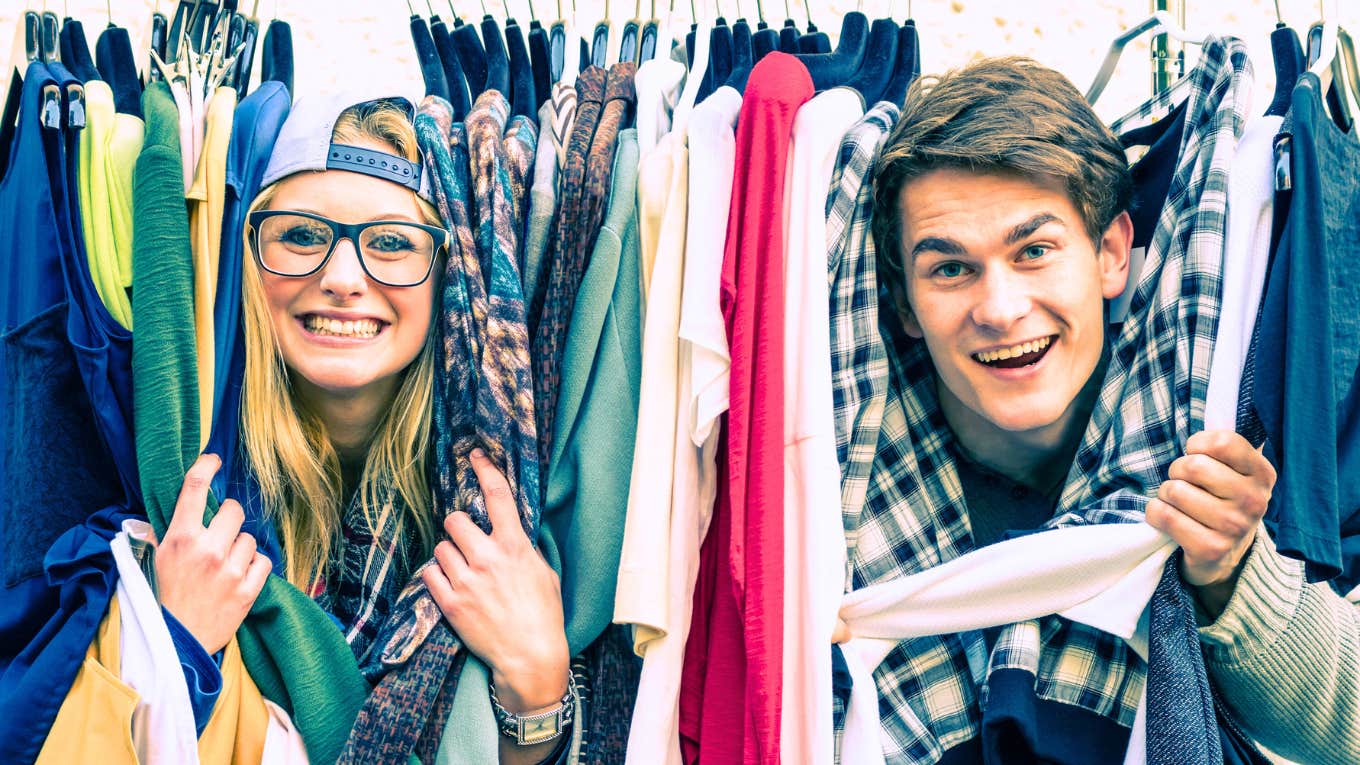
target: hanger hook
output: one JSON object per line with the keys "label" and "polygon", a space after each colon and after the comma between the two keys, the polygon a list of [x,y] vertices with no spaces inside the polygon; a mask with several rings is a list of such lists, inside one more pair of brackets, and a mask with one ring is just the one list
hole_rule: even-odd
{"label": "hanger hook", "polygon": [[106,0],[106,21],[109,26],[112,26],[111,13],[111,0]]}
{"label": "hanger hook", "polygon": [[479,3],[483,11],[484,17],[491,15],[487,11],[485,3],[485,0],[479,0]]}
{"label": "hanger hook", "polygon": [[510,20],[510,14],[508,8],[508,0],[502,0],[503,10],[505,15],[504,17],[507,22]]}
{"label": "hanger hook", "polygon": [[697,11],[695,5],[694,0],[690,0],[691,8],[692,22],[697,24],[698,18]]}
{"label": "hanger hook", "polygon": [[417,15],[412,4],[412,0],[406,0],[408,6],[408,10],[411,16],[415,16]]}
{"label": "hanger hook", "polygon": [[792,20],[791,13],[789,5],[789,0],[784,0],[784,2],[786,13],[786,19]]}
{"label": "hanger hook", "polygon": [[805,11],[807,18],[808,24],[812,25],[811,13],[810,8],[809,0],[804,0]]}
{"label": "hanger hook", "polygon": [[761,24],[765,24],[765,18],[763,14],[763,5],[761,0],[756,0],[758,14],[758,20]]}

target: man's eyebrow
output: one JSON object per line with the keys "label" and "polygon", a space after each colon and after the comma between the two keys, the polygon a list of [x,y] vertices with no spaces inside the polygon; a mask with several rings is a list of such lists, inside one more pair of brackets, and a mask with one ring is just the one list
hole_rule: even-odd
{"label": "man's eyebrow", "polygon": [[958,241],[947,238],[939,237],[925,237],[914,245],[910,254],[913,260],[918,256],[927,252],[932,252],[948,256],[958,256],[964,254],[966,250]]}
{"label": "man's eyebrow", "polygon": [[1032,234],[1046,224],[1054,222],[1062,223],[1062,219],[1053,214],[1044,212],[1036,215],[1014,227],[1006,238],[1006,244],[1015,244]]}

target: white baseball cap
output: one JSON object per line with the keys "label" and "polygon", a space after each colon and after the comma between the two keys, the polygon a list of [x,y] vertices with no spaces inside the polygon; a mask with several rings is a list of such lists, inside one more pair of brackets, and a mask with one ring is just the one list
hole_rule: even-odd
{"label": "white baseball cap", "polygon": [[358,172],[391,181],[410,189],[427,201],[433,203],[428,177],[424,177],[422,165],[394,154],[373,149],[332,142],[334,125],[340,114],[350,107],[375,101],[389,102],[403,110],[410,119],[414,117],[414,107],[408,98],[383,92],[371,93],[344,91],[336,92],[308,93],[297,100],[279,131],[261,185],[268,185],[298,172],[336,169]]}

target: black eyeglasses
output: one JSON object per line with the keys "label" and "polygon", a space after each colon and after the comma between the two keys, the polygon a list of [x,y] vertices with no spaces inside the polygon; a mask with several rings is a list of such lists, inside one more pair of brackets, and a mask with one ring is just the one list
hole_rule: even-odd
{"label": "black eyeglasses", "polygon": [[383,220],[354,224],[342,223],[308,212],[281,210],[263,210],[250,213],[247,220],[253,232],[250,240],[258,264],[269,273],[289,277],[305,277],[317,273],[325,266],[340,239],[349,239],[354,246],[361,266],[368,277],[381,284],[396,287],[416,286],[428,279],[439,251],[447,245],[448,232],[441,228],[413,222]]}

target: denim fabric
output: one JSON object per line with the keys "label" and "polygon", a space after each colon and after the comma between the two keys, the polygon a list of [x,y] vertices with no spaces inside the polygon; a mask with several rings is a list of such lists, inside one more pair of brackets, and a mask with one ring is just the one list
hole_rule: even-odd
{"label": "denim fabric", "polygon": [[[1178,550],[1167,562],[1151,603],[1147,685],[1147,765],[1216,765],[1223,762],[1223,753],[1218,731],[1213,702],[1200,645],[1191,595],[1180,580],[1179,567],[1182,556]],[[1170,735],[1157,735],[1160,731]]]}

